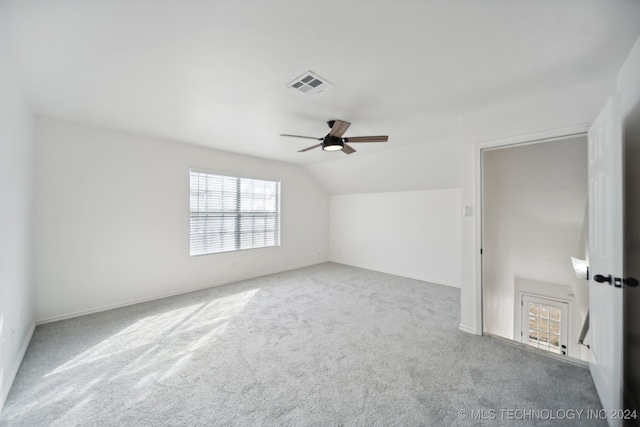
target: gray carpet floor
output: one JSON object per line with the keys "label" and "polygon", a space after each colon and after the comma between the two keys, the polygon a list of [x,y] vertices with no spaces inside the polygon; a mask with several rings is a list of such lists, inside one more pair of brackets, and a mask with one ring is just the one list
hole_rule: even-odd
{"label": "gray carpet floor", "polygon": [[[0,426],[80,425],[183,426],[290,426],[547,425],[607,425],[601,420],[571,419],[553,420],[554,411],[600,409],[600,404],[587,369],[488,338],[469,335],[459,330],[460,295],[458,289],[331,263],[327,263],[40,326],[37,327],[0,418]],[[501,410],[537,410],[542,420],[524,419],[526,414]],[[464,420],[461,409],[470,417]]]}

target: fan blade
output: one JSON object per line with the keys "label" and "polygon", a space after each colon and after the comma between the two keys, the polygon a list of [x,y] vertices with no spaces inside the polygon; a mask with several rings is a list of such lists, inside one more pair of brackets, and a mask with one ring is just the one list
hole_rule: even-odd
{"label": "fan blade", "polygon": [[335,120],[330,132],[330,136],[340,137],[344,134],[351,124],[351,123],[343,121],[337,120]]}
{"label": "fan blade", "polygon": [[297,151],[300,152],[305,152],[310,150],[321,146],[323,144],[321,143],[310,147],[308,147],[307,148]]}
{"label": "fan blade", "polygon": [[301,138],[317,140],[318,140],[320,141],[324,139],[322,138],[313,137],[296,135],[287,134],[280,134],[280,136],[291,137]]}
{"label": "fan blade", "polygon": [[346,153],[347,154],[351,154],[357,151],[350,146],[345,143],[343,146],[342,151]]}
{"label": "fan blade", "polygon": [[344,141],[350,143],[354,143],[377,142],[387,142],[388,140],[388,136],[384,135],[380,135],[382,136],[368,136],[352,137],[344,138]]}

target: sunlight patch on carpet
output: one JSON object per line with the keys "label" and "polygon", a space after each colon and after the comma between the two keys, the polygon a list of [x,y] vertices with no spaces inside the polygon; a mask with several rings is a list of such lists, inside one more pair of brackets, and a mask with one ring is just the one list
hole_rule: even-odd
{"label": "sunlight patch on carpet", "polygon": [[83,365],[95,363],[103,359],[112,357],[121,353],[147,347],[145,360],[138,360],[147,366],[160,351],[149,351],[149,346],[153,350],[157,343],[173,334],[183,332],[195,327],[201,328],[205,325],[216,325],[212,332],[202,337],[189,348],[193,352],[213,336],[225,333],[227,320],[240,313],[260,289],[256,288],[248,291],[219,298],[207,304],[200,303],[150,316],[143,318],[116,334],[106,339],[43,376],[48,377]]}

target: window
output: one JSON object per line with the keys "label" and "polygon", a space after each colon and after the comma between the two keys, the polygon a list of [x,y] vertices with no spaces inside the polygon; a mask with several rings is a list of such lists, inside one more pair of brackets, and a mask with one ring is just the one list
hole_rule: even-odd
{"label": "window", "polygon": [[280,182],[214,174],[190,170],[190,256],[276,246],[280,245]]}
{"label": "window", "polygon": [[524,294],[522,296],[522,342],[526,343],[534,347],[559,354],[567,355],[567,323],[568,303]]}

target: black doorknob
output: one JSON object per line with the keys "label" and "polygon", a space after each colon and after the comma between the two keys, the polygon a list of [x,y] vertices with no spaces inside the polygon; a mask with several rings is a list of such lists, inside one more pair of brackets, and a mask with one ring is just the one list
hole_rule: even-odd
{"label": "black doorknob", "polygon": [[594,280],[599,283],[603,283],[606,282],[610,284],[612,284],[612,276],[610,275],[604,276],[599,274],[594,276]]}
{"label": "black doorknob", "polygon": [[639,283],[637,279],[631,277],[623,280],[623,283],[631,287],[635,287],[638,286]]}
{"label": "black doorknob", "polygon": [[[616,287],[621,287],[621,282],[630,287],[634,287],[638,286],[639,282],[636,278],[630,277],[625,279],[615,278],[615,283]],[[604,276],[599,274],[594,276],[594,280],[599,283],[605,283],[613,284],[614,278],[610,275]]]}

